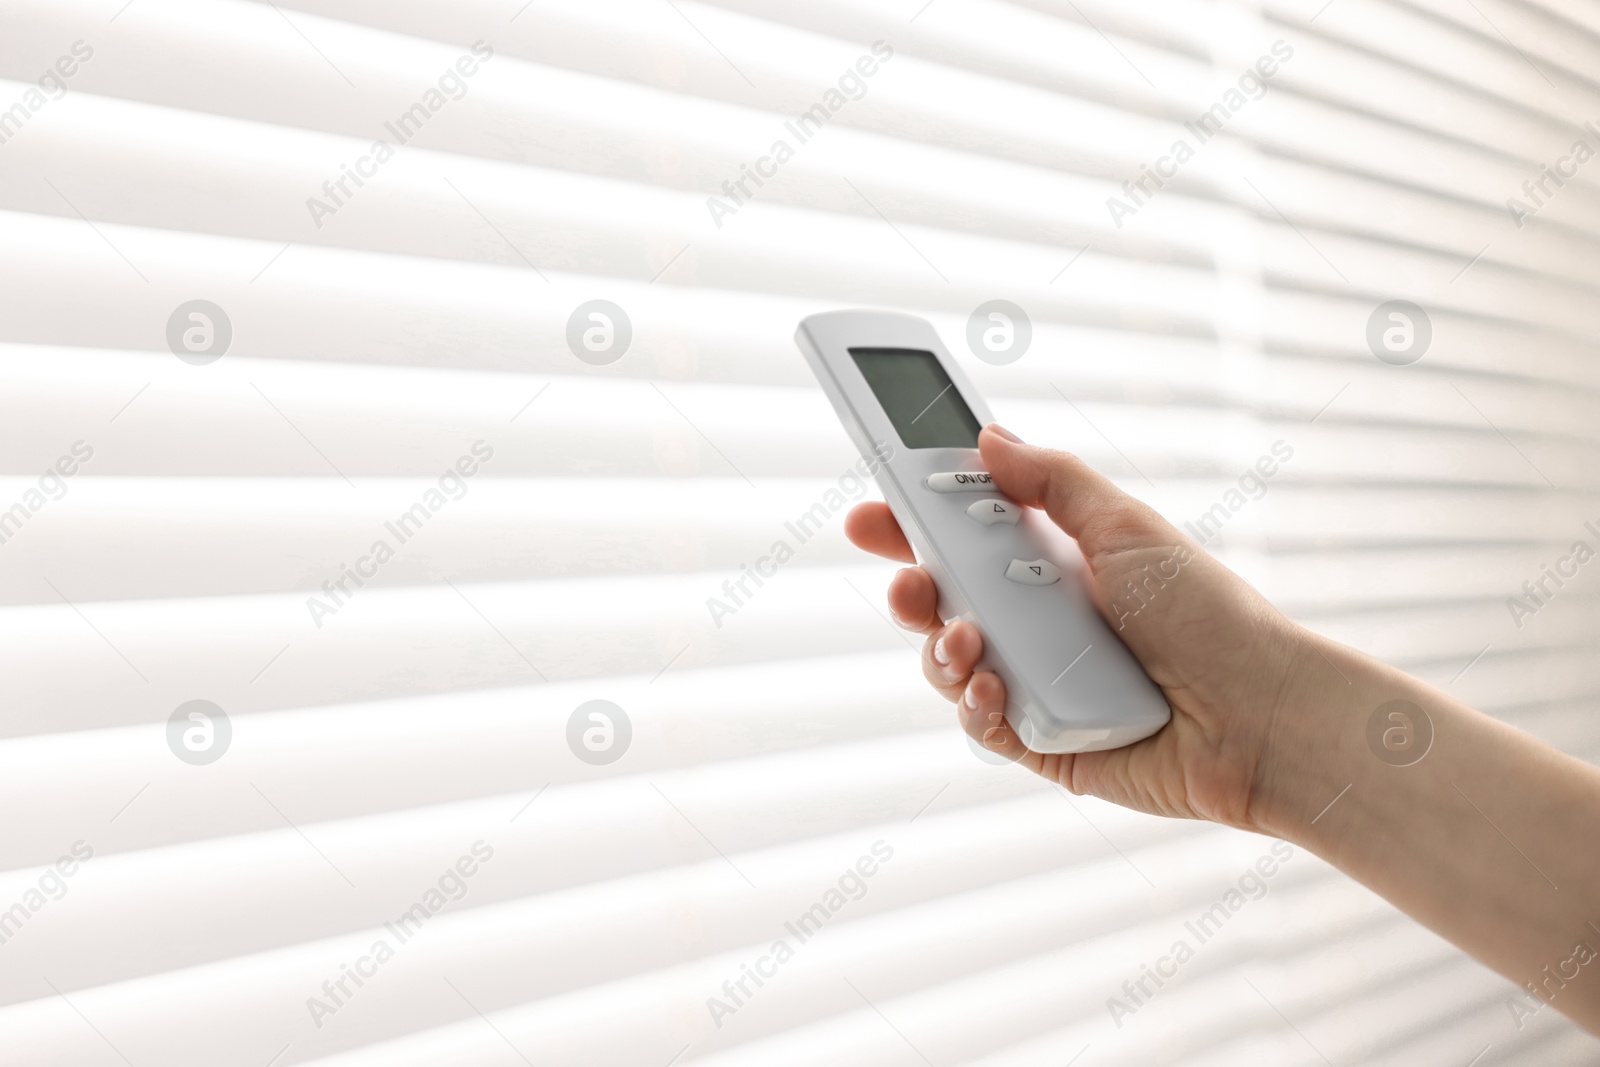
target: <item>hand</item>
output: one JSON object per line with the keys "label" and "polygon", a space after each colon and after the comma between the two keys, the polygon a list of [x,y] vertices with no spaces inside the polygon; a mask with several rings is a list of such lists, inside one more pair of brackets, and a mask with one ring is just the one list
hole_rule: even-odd
{"label": "hand", "polygon": [[[1202,819],[1255,830],[1262,824],[1252,805],[1273,773],[1270,757],[1284,695],[1296,687],[1298,657],[1311,654],[1307,634],[1269,605],[1257,592],[1146,505],[1124,493],[1074,455],[1027,445],[993,424],[980,434],[979,448],[997,486],[1019,504],[1041,509],[1079,544],[1086,561],[1089,588],[1095,605],[1164,693],[1174,715],[1159,733],[1122,749],[1076,754],[1039,754],[1026,749],[1004,719],[1005,685],[993,671],[972,672],[983,651],[983,636],[970,622],[941,623],[933,580],[920,566],[903,569],[887,590],[891,612],[902,625],[927,636],[922,666],[930,684],[958,706],[960,725],[982,744],[1078,794],[1086,793],[1148,813]],[[844,530],[856,546],[891,559],[914,563],[913,552],[886,503],[868,502],[852,509]],[[1168,576],[1182,559],[1176,578],[1144,585],[1148,572]]]}
{"label": "hand", "polygon": [[[889,606],[902,624],[927,635],[923,669],[932,685],[957,704],[962,728],[991,749],[1068,788],[1153,814],[1205,819],[1282,838],[1316,853],[1509,978],[1532,989],[1583,958],[1573,946],[1600,935],[1600,852],[1600,772],[1358,651],[1312,634],[1283,617],[1250,587],[1145,505],[1125,494],[1074,456],[1029,446],[992,425],[980,434],[980,450],[997,486],[1016,502],[1041,509],[1078,543],[1087,562],[1085,580],[1094,603],[1163,692],[1174,714],[1155,736],[1117,750],[1048,756],[1026,750],[1004,719],[1005,687],[993,672],[972,672],[983,651],[983,636],[969,623],[940,624],[932,579],[921,568],[902,569],[889,586]],[[1395,764],[1374,747],[1368,731],[1374,714],[1398,699],[1429,725],[1430,747],[1412,763]],[[1519,1021],[1547,1001],[1600,1035],[1600,977],[1587,977],[1517,999],[1512,1013]],[[851,510],[845,532],[861,548],[909,563],[914,555],[886,505],[872,502]]]}

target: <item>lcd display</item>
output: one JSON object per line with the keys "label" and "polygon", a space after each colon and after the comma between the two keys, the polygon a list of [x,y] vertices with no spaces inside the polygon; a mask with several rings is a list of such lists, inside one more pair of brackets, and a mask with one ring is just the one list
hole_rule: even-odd
{"label": "lcd display", "polygon": [[850,354],[907,448],[977,448],[980,425],[936,357],[928,351],[885,348],[851,348]]}

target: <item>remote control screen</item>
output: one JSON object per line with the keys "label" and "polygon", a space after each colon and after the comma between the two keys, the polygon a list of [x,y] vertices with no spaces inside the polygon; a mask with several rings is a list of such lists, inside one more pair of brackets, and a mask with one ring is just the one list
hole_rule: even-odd
{"label": "remote control screen", "polygon": [[980,425],[933,353],[919,350],[882,348],[852,348],[849,352],[907,448],[977,448]]}

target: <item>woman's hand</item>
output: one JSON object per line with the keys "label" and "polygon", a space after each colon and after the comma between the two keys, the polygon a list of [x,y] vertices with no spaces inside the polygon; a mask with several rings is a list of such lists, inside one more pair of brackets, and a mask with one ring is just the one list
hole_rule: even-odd
{"label": "woman's hand", "polygon": [[[980,450],[997,486],[1019,504],[1042,509],[1079,544],[1087,564],[1093,602],[1166,695],[1174,716],[1159,733],[1123,749],[1051,756],[1027,750],[1004,719],[1005,685],[993,671],[972,672],[983,651],[983,636],[970,622],[941,623],[933,580],[920,566],[904,569],[890,582],[889,608],[903,626],[926,635],[923,670],[933,688],[957,704],[961,726],[981,744],[1068,788],[1153,814],[1211,820],[1246,829],[1261,828],[1255,804],[1273,774],[1271,755],[1281,707],[1301,676],[1298,657],[1315,654],[1304,631],[1277,612],[1257,592],[1157,514],[1072,455],[1028,445],[994,425],[980,435]],[[886,504],[859,504],[848,516],[845,533],[860,548],[901,562],[914,562],[913,552]],[[1148,573],[1170,574],[1179,560],[1177,577],[1146,583]]]}
{"label": "woman's hand", "polygon": [[[1362,653],[1310,633],[1283,617],[1250,587],[1156,514],[1070,455],[1029,446],[991,425],[980,436],[980,449],[996,484],[1015,501],[1044,511],[1082,547],[1093,601],[1165,694],[1174,715],[1159,733],[1123,749],[1046,756],[1026,750],[1004,720],[1005,691],[996,674],[972,671],[982,653],[983,637],[970,623],[940,624],[933,581],[920,567],[902,570],[889,586],[890,607],[903,624],[927,635],[923,666],[932,685],[958,705],[962,727],[988,747],[1069,788],[1154,814],[1206,819],[1291,840],[1328,860],[1530,992],[1507,1001],[1518,1023],[1548,1003],[1600,1034],[1600,963],[1580,964],[1600,941],[1600,852],[1600,772]],[[912,562],[910,547],[885,504],[862,504],[851,512],[845,530],[858,546],[893,559]],[[1397,705],[1427,743],[1400,759],[1373,736],[1372,725]],[[1160,566],[1160,581],[1145,581]]]}

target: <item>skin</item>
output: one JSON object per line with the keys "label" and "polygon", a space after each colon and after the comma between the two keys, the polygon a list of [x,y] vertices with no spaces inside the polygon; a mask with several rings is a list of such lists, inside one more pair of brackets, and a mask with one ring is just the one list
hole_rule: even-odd
{"label": "skin", "polygon": [[[989,748],[1067,789],[1160,816],[1202,819],[1287,840],[1324,858],[1530,993],[1506,1004],[1519,1023],[1547,1006],[1600,1033],[1600,772],[1416,679],[1297,625],[1148,506],[1126,494],[1075,456],[1025,444],[995,425],[980,435],[980,450],[997,486],[1018,504],[1041,509],[1080,545],[1094,604],[1165,694],[1173,713],[1169,725],[1143,741],[1111,751],[1045,756],[1024,747],[1004,719],[1005,686],[995,673],[973,669],[983,654],[983,635],[970,622],[941,620],[933,580],[918,566],[900,570],[888,588],[889,607],[899,624],[926,636],[922,669],[931,686],[955,704],[962,728]],[[913,552],[886,504],[870,501],[851,510],[845,531],[857,547],[911,564]],[[1171,576],[1175,551],[1185,561],[1172,580],[1133,592],[1159,564]],[[1393,718],[1379,707],[1397,699],[1416,706]]]}

